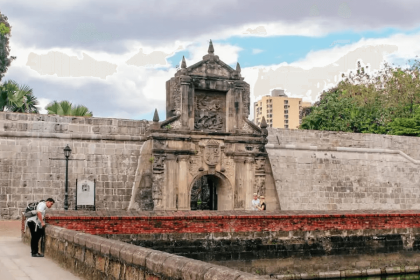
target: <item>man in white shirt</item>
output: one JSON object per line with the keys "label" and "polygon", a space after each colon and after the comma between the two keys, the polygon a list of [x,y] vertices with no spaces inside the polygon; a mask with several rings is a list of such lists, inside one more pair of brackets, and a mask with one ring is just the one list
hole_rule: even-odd
{"label": "man in white shirt", "polygon": [[259,201],[257,193],[254,193],[253,196],[253,200],[251,202],[252,206],[251,209],[257,211],[255,210],[259,210],[259,208],[258,208],[260,203],[260,199]]}
{"label": "man in white shirt", "polygon": [[27,219],[26,221],[31,233],[31,251],[32,257],[43,257],[43,255],[39,253],[38,249],[38,245],[39,241],[44,234],[45,222],[44,220],[45,216],[45,212],[47,208],[51,208],[55,201],[51,198],[49,198],[45,201],[41,201],[37,206],[36,212],[37,211],[36,215]]}

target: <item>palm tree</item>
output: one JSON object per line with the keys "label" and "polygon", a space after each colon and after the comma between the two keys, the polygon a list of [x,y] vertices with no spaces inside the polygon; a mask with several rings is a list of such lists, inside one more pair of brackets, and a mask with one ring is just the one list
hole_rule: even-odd
{"label": "palm tree", "polygon": [[73,106],[71,102],[64,100],[64,101],[57,102],[59,101],[54,101],[48,104],[45,108],[48,112],[48,114],[54,114],[64,116],[82,116],[89,117],[93,116],[93,113],[86,107],[82,105]]}
{"label": "palm tree", "polygon": [[26,85],[19,85],[16,81],[10,80],[0,86],[0,111],[7,111],[29,113],[38,113],[38,107],[37,109],[38,102],[37,98],[33,94],[32,89]]}

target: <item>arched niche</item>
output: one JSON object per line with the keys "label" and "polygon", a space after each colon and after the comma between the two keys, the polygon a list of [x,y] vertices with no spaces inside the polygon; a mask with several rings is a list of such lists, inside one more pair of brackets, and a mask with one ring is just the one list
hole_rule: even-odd
{"label": "arched niche", "polygon": [[[201,192],[201,199],[206,199],[206,201],[201,200],[203,210],[233,210],[233,189],[230,182],[227,177],[222,174],[223,173],[216,172],[213,174],[209,174],[206,170],[196,175],[192,181],[189,187],[189,199],[192,210],[201,210],[199,209],[194,209],[195,203],[199,194],[196,194],[197,189],[197,185],[201,185],[201,187],[205,187],[206,182],[208,190],[202,189]],[[210,203],[206,205],[203,203]]]}

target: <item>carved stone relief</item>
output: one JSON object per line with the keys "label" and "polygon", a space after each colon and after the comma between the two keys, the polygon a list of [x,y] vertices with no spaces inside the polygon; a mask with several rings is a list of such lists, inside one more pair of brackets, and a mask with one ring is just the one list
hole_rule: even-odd
{"label": "carved stone relief", "polygon": [[220,159],[220,146],[218,142],[216,141],[210,140],[205,147],[204,156],[204,161],[210,166],[214,166],[218,164]]}
{"label": "carved stone relief", "polygon": [[256,176],[255,179],[255,183],[254,192],[258,194],[259,195],[265,195],[265,176]]}
{"label": "carved stone relief", "polygon": [[256,172],[264,173],[265,171],[265,158],[261,158],[263,157],[259,158],[256,158],[255,162],[256,164],[255,163],[255,168]]}
{"label": "carved stone relief", "polygon": [[196,75],[215,75],[229,77],[230,73],[226,68],[219,64],[213,61],[207,61],[200,66],[192,70],[191,74]]}
{"label": "carved stone relief", "polygon": [[152,159],[153,163],[153,172],[156,173],[163,173],[164,169],[164,164],[165,156],[163,155],[159,155],[155,154]]}
{"label": "carved stone relief", "polygon": [[189,160],[189,171],[192,176],[195,176],[198,172],[199,174],[199,169],[201,166],[201,156],[191,156]]}
{"label": "carved stone relief", "polygon": [[234,174],[234,161],[233,159],[229,157],[225,157],[224,160],[225,175],[230,178],[233,178]]}
{"label": "carved stone relief", "polygon": [[251,133],[249,134],[255,133],[255,131],[249,124],[244,121],[242,129],[245,133]]}
{"label": "carved stone relief", "polygon": [[163,173],[154,173],[153,176],[152,196],[152,197],[154,205],[154,209],[159,209],[162,207],[163,207],[162,201],[163,195],[164,175]]}
{"label": "carved stone relief", "polygon": [[225,127],[225,111],[226,97],[225,93],[213,92],[208,93],[201,91],[197,91],[195,95],[195,114],[194,125],[195,129],[200,130],[223,131]]}

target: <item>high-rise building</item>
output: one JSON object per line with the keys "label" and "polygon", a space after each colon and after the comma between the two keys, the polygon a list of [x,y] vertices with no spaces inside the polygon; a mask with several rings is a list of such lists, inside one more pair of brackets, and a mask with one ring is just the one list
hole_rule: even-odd
{"label": "high-rise building", "polygon": [[259,100],[254,103],[254,124],[260,125],[263,116],[265,117],[268,127],[278,128],[282,128],[297,129],[301,122],[301,111],[303,107],[310,107],[312,103],[308,102],[303,102],[301,98],[292,98],[287,96],[284,92],[284,90],[276,89],[271,91],[271,95],[264,96]]}

